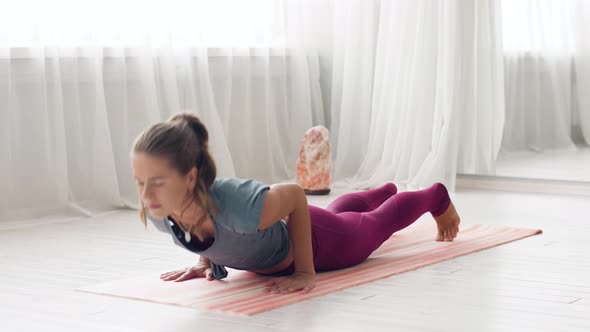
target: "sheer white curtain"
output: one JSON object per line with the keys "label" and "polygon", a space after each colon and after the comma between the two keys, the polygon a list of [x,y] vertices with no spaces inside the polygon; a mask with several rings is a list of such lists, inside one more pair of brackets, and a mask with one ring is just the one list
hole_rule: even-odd
{"label": "sheer white curtain", "polygon": [[574,56],[575,70],[575,84],[576,88],[575,90],[576,102],[573,123],[579,126],[581,130],[583,138],[586,144],[590,144],[590,37],[590,2],[581,0],[577,2],[576,10],[576,14],[574,18],[575,26],[575,31],[574,35],[576,39],[576,44]]}
{"label": "sheer white curtain", "polygon": [[574,139],[575,127],[581,127],[586,137],[590,137],[590,120],[588,114],[590,109],[586,101],[590,85],[586,79],[587,54],[588,24],[590,16],[583,8],[588,6],[587,1],[567,0],[502,0],[505,63],[506,115],[506,129],[504,135],[503,148],[506,152],[519,149],[529,149],[537,151],[550,150],[576,150]]}
{"label": "sheer white curtain", "polygon": [[346,179],[350,180],[359,168],[367,152],[371,116],[372,112],[371,101],[373,97],[373,85],[377,35],[379,20],[380,1],[374,0],[341,0],[335,1],[331,9],[332,19],[331,69],[329,103],[330,108],[327,120],[331,133],[335,161],[333,164],[334,178],[342,181]]}
{"label": "sheer white curtain", "polygon": [[338,137],[335,172],[348,178],[348,183],[358,187],[370,187],[389,180],[410,187],[423,187],[440,180],[453,188],[457,172],[491,173],[500,146],[503,127],[503,81],[499,27],[499,8],[496,1],[336,1],[334,5],[338,13],[348,15],[349,27],[336,42],[334,51],[331,112],[332,116],[332,129]]}
{"label": "sheer white curtain", "polygon": [[305,50],[298,32],[302,30],[302,8],[294,8],[286,20],[286,9],[295,5],[273,0],[243,1],[235,0],[213,1],[176,0],[160,1],[29,1],[5,4],[0,14],[0,102],[3,106],[0,116],[0,175],[0,219],[23,218],[73,208],[88,213],[124,206],[135,206],[136,198],[128,157],[133,138],[146,126],[179,111],[197,112],[209,128],[220,175],[254,177],[269,182],[293,178],[300,136],[315,121],[324,121],[318,82],[318,64],[314,54]]}
{"label": "sheer white curtain", "polygon": [[570,38],[573,32],[571,24],[571,1],[535,0],[502,1],[503,15],[504,47],[505,51],[506,105],[507,120],[503,146],[506,150],[528,148],[539,150],[550,148],[570,148],[574,146],[570,136],[571,130],[572,57],[573,45]]}

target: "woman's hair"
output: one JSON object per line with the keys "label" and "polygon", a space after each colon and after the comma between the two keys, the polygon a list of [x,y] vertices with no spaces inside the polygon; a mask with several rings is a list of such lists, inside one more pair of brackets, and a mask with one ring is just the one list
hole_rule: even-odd
{"label": "woman's hair", "polygon": [[[216,209],[209,196],[208,192],[216,177],[216,167],[213,159],[210,154],[208,146],[208,133],[204,125],[197,116],[187,113],[179,113],[162,122],[153,125],[142,132],[136,139],[133,145],[133,153],[145,153],[151,156],[165,158],[170,165],[182,175],[186,175],[194,165],[198,170],[197,180],[193,193],[195,201],[203,208],[205,212],[198,222],[197,226],[206,220],[208,211]],[[140,214],[142,223],[146,226],[146,210],[140,198],[141,209]]]}

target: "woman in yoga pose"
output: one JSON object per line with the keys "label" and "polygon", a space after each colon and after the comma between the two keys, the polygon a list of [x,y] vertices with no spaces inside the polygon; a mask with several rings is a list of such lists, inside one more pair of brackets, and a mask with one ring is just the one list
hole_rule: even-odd
{"label": "woman in yoga pose", "polygon": [[267,290],[275,293],[308,292],[315,287],[315,272],[346,268],[361,263],[395,232],[410,225],[426,212],[430,212],[438,226],[437,241],[452,241],[458,233],[460,219],[443,184],[437,183],[423,190],[398,193],[394,184],[387,183],[375,189],[346,194],[337,198],[325,209],[308,205],[303,189],[295,184],[283,184],[267,185],[255,180],[217,177],[215,164],[208,150],[208,132],[200,120],[192,114],[181,113],[146,129],[135,140],[131,154],[132,169],[140,198],[142,222],[146,225],[148,219],[158,230],[169,233],[176,244],[199,255],[200,259],[195,266],[162,274],[161,279],[167,281],[181,281],[193,278],[205,277],[209,280],[226,278],[227,274],[225,267],[251,271],[259,274],[277,276]]}

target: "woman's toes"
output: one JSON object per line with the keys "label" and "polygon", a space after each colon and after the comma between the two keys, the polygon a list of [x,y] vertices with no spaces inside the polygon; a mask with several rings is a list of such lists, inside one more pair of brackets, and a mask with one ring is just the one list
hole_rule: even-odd
{"label": "woman's toes", "polygon": [[451,227],[450,229],[447,230],[447,241],[453,241],[454,237],[453,235],[453,231]]}

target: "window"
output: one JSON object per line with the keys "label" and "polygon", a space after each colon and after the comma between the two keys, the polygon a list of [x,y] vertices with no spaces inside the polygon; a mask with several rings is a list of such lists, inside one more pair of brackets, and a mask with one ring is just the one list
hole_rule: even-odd
{"label": "window", "polygon": [[81,46],[88,45],[129,45],[142,44],[157,45],[171,42],[182,45],[215,47],[266,46],[283,44],[284,37],[283,28],[282,2],[273,0],[156,0],[52,0],[18,0],[4,5],[0,14],[0,45],[15,47],[21,46],[42,45]]}

